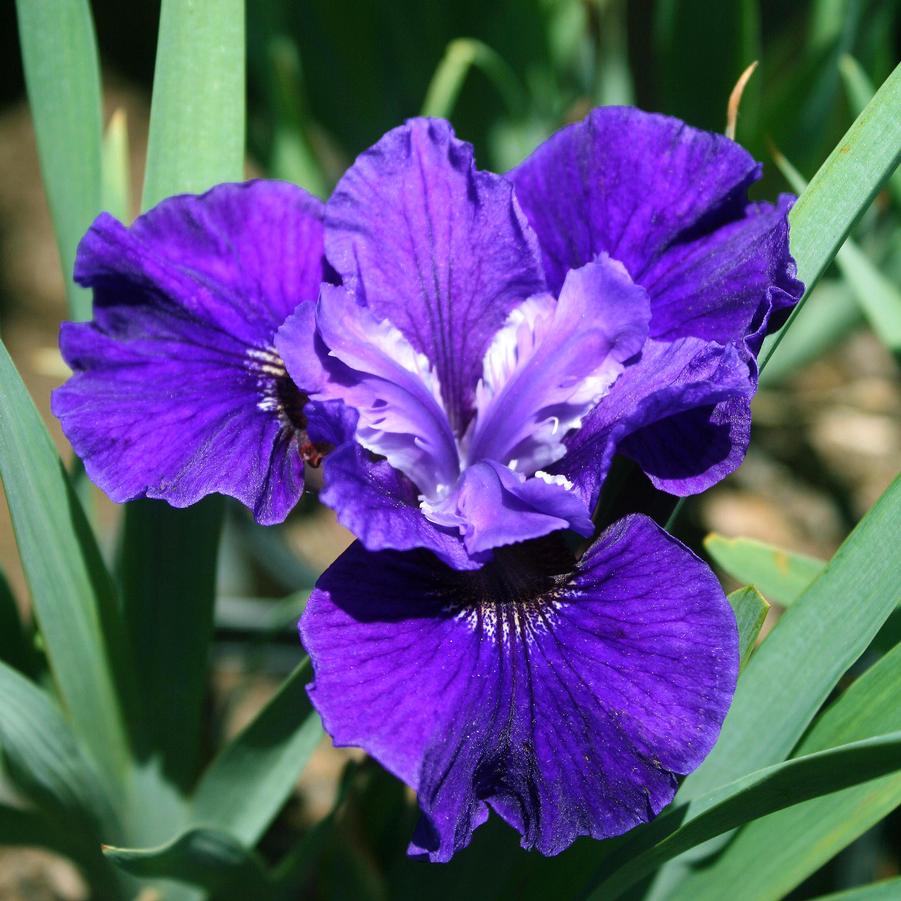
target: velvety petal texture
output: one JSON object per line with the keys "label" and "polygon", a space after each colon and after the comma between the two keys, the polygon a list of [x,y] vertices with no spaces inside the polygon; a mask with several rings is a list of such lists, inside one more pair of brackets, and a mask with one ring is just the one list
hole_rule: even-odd
{"label": "velvety petal texture", "polygon": [[476,389],[476,414],[462,441],[462,454],[467,461],[496,460],[529,475],[561,458],[567,452],[563,440],[610,389],[624,369],[624,362],[639,354],[646,339],[649,308],[646,292],[632,282],[622,265],[603,255],[579,269],[568,272],[557,301],[549,295],[538,295],[513,310],[504,326],[495,335],[483,361],[483,375]]}
{"label": "velvety petal texture", "polygon": [[[231,495],[250,507],[261,523],[282,521],[303,491],[303,456],[315,461],[322,454],[306,433],[305,394],[291,381],[273,344],[276,329],[301,301],[316,300],[323,271],[322,203],[291,184],[272,182],[219,185],[204,195],[171,197],[126,227],[107,214],[100,215],[82,240],[76,261],[75,280],[94,290],[94,319],[87,323],[64,323],[60,348],[74,375],[53,396],[53,409],[91,478],[116,502],[142,497],[161,498],[181,508],[215,492]],[[316,416],[329,419],[336,408],[322,407]],[[340,415],[331,429],[342,430]]]}
{"label": "velvety petal texture", "polygon": [[615,453],[620,452],[636,460],[657,487],[676,495],[695,494],[734,470],[741,463],[750,437],[750,401],[756,386],[748,374],[753,364],[749,351],[739,344],[724,346],[694,338],[682,338],[672,342],[650,340],[644,345],[640,361],[626,369],[611,393],[588,415],[581,429],[567,437],[567,455],[551,470],[570,479],[589,507],[593,509]]}
{"label": "velvety petal texture", "polygon": [[[598,418],[609,421],[613,410],[628,422],[642,424],[641,432],[622,447],[662,490],[681,495],[702,491],[735,469],[745,454],[749,435],[750,399],[756,388],[757,371],[754,357],[766,333],[781,325],[803,292],[789,248],[787,215],[794,198],[783,194],[776,204],[748,203],[748,187],[760,177],[761,167],[743,148],[723,136],[693,129],[676,119],[627,108],[594,109],[587,118],[556,133],[510,174],[523,208],[540,241],[545,271],[551,290],[562,284],[568,273],[602,252],[621,262],[633,280],[648,292],[651,310],[650,335],[657,343],[677,342],[690,338],[705,340],[724,358],[719,370],[727,380],[717,387],[716,372],[709,368],[703,392],[690,379],[682,391],[642,391],[638,407],[627,411],[623,387],[608,413],[597,411]],[[638,379],[649,382],[661,348],[648,347],[640,369],[629,374],[631,397]],[[735,382],[738,370],[729,361],[743,353],[747,358],[742,385]],[[608,439],[624,440],[632,430],[621,427],[605,431]],[[666,411],[658,400],[680,394],[679,408]],[[585,490],[592,494],[598,480],[595,472]],[[574,439],[584,449],[591,438],[587,435]],[[560,471],[574,472],[578,467],[571,462]],[[592,466],[583,452],[584,472]]]}
{"label": "velvety petal texture", "polygon": [[414,119],[386,134],[376,145],[361,154],[339,182],[326,207],[326,253],[332,266],[378,320],[388,319],[434,367],[451,425],[461,431],[468,421],[486,347],[514,305],[545,289],[536,239],[517,205],[509,180],[475,168],[471,144],[458,140],[446,120]]}
{"label": "velvety petal texture", "polygon": [[677,119],[629,108],[607,107],[593,110],[585,120],[558,131],[510,174],[519,200],[540,241],[549,286],[555,291],[569,272],[603,251],[623,263],[633,280],[645,288],[651,298],[651,337],[697,336],[722,343],[748,338],[766,325],[770,315],[790,307],[800,296],[803,286],[794,278],[796,269],[789,252],[787,214],[792,199],[786,194],[777,205],[748,203],[747,190],[763,169],[742,147],[724,136],[692,128]]}
{"label": "velvety petal texture", "polygon": [[491,806],[521,833],[523,846],[556,855],[582,834],[605,839],[651,819],[674,795],[677,775],[694,770],[712,747],[730,703],[738,671],[737,631],[731,609],[712,572],[689,551],[645,517],[631,516],[608,528],[576,564],[542,541],[509,549],[476,574],[445,569],[426,553],[369,553],[355,544],[322,577],[301,621],[302,638],[313,659],[315,680],[308,690],[336,744],[361,746],[417,791],[423,819],[410,850],[443,862],[467,844]]}

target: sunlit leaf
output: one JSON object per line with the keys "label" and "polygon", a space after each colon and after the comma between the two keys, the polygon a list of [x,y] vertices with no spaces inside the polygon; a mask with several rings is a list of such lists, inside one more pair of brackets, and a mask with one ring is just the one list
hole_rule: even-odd
{"label": "sunlit leaf", "polygon": [[589,901],[609,901],[620,896],[628,888],[672,858],[714,837],[752,820],[801,802],[878,778],[895,770],[901,747],[901,731],[861,741],[850,743],[825,751],[789,760],[750,774],[734,782],[682,804],[676,804],[646,826],[634,831],[618,843],[615,854],[609,857],[605,874],[595,885]]}
{"label": "sunlit leaf", "polygon": [[191,822],[201,826],[209,825],[228,832],[249,846],[254,844],[288,797],[300,773],[322,736],[322,727],[306,693],[305,686],[312,674],[309,661],[305,659],[282,685],[277,693],[250,724],[227,745],[204,773],[194,795],[191,810]]}
{"label": "sunlit leaf", "polygon": [[91,750],[106,777],[113,781],[122,777],[129,749],[119,692],[127,696],[129,672],[121,656],[124,642],[112,585],[82,511],[59,458],[28,392],[5,349],[0,345],[0,469],[25,574],[57,691],[81,741]]}
{"label": "sunlit leaf", "polygon": [[[741,884],[743,893],[755,898],[782,898],[843,848],[901,804],[901,773],[896,772],[858,786],[843,789],[767,816],[745,826],[719,855],[690,872],[670,895],[670,901],[719,901],[723,885]],[[901,705],[896,703],[901,694],[901,646],[897,647],[862,675],[815,722],[797,749],[798,756],[819,752],[838,745],[901,729]]]}
{"label": "sunlit leaf", "polygon": [[790,552],[754,539],[742,538],[729,538],[713,533],[704,538],[704,547],[714,562],[739,582],[753,585],[767,597],[783,606],[790,606],[803,592],[825,566],[825,562],[806,555]]}
{"label": "sunlit leaf", "polygon": [[96,44],[88,0],[57,0],[53,2],[17,0],[20,39],[29,100],[34,122],[43,181],[52,215],[69,302],[70,315],[77,320],[90,317],[91,301],[89,293],[78,287],[71,278],[77,245],[82,235],[101,208],[101,96]]}
{"label": "sunlit leaf", "polygon": [[876,194],[897,167],[901,156],[901,118],[896,114],[901,102],[901,65],[898,65],[820,168],[800,197],[790,213],[791,251],[798,265],[798,277],[806,284],[806,294],[761,358],[761,368],[765,365],[816,283]]}
{"label": "sunlit leaf", "polygon": [[745,665],[754,649],[756,641],[769,609],[769,604],[754,587],[745,587],[729,594],[728,599],[735,614],[739,632],[739,645],[741,664]]}

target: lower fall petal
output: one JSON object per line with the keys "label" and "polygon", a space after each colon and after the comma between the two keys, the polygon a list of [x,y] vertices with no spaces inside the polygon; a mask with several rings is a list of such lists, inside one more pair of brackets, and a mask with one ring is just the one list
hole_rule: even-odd
{"label": "lower fall petal", "polygon": [[466,845],[490,806],[521,833],[523,846],[552,856],[581,836],[609,838],[650,819],[672,800],[679,775],[696,769],[713,745],[731,701],[738,670],[737,631],[731,609],[715,577],[697,557],[643,516],[630,516],[606,530],[577,563],[545,540],[508,549],[477,573],[458,573],[441,566],[426,554],[369,553],[355,544],[323,575],[301,622],[301,634],[314,662],[315,678],[309,692],[336,744],[361,746],[417,791],[424,819],[411,849],[442,862]]}
{"label": "lower fall petal", "polygon": [[306,397],[289,377],[273,343],[277,327],[300,300],[315,301],[322,275],[322,204],[295,186],[275,181],[220,185],[203,195],[171,197],[126,227],[107,214],[99,216],[79,245],[75,279],[94,290],[94,318],[90,323],[64,323],[60,349],[74,376],[54,393],[53,410],[91,478],[116,502],[147,496],[182,508],[211,493],[230,494],[252,509],[259,523],[283,521],[303,490]]}

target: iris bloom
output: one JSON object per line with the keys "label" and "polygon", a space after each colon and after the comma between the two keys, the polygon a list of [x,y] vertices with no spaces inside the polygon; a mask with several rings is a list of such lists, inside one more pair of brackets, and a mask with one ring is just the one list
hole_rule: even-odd
{"label": "iris bloom", "polygon": [[[760,342],[802,292],[788,251],[787,196],[774,205],[747,203],[747,190],[761,169],[737,144],[664,117],[609,107],[558,133],[505,178],[475,169],[472,150],[441,120],[412,120],[359,156],[323,209],[288,186],[220,187],[224,208],[247,201],[239,213],[224,216],[214,197],[174,198],[127,230],[102,217],[84,241],[76,275],[95,288],[95,322],[66,329],[63,350],[77,374],[56,396],[56,410],[92,475],[123,497],[145,493],[186,504],[207,491],[225,491],[252,505],[263,522],[282,517],[297,491],[301,456],[327,450],[323,499],[359,539],[320,579],[300,626],[316,672],[310,694],[336,744],[360,745],[416,790],[423,815],[410,852],[448,861],[493,810],[521,833],[523,846],[555,855],[579,836],[613,837],[652,817],[673,798],[679,776],[695,769],[713,745],[731,700],[738,669],[736,624],[721,588],[703,562],[643,515],[628,516],[595,537],[591,516],[614,452],[630,456],[658,487],[677,495],[701,491],[736,467],[745,451]],[[570,531],[592,540],[579,556],[562,537]],[[278,490],[285,469],[292,473],[291,490]]]}

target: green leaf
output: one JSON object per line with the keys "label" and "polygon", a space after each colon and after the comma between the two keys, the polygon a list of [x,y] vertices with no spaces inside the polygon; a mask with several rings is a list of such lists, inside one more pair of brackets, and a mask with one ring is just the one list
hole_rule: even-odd
{"label": "green leaf", "polygon": [[[856,838],[901,804],[901,773],[896,772],[864,784],[842,790],[769,815],[746,825],[726,848],[712,860],[691,871],[669,896],[669,901],[719,901],[723,885],[741,884],[743,893],[756,899],[782,898]],[[797,749],[797,757],[818,752],[838,745],[901,729],[901,706],[896,703],[901,694],[901,646],[897,647],[863,674],[816,721]]]}
{"label": "green leaf", "polygon": [[57,691],[79,737],[92,752],[104,775],[113,780],[121,776],[129,754],[121,693],[128,698],[128,672],[119,655],[124,646],[112,585],[64,468],[25,387],[4,347],[0,346],[0,470],[33,605]]}
{"label": "green leaf", "polygon": [[618,841],[615,853],[606,859],[622,862],[609,867],[590,895],[591,901],[608,901],[621,895],[624,891],[674,857],[714,837],[750,821],[798,803],[870,781],[895,771],[901,747],[901,730],[797,758],[760,770],[686,803],[676,805],[651,822]]}
{"label": "green leaf", "polygon": [[678,800],[687,800],[747,773],[785,758],[840,678],[861,655],[895,607],[901,593],[901,556],[885,553],[894,540],[901,515],[901,477],[897,478],[845,541],[820,575],[785,613],[779,623],[754,654],[742,676],[718,742],[700,768],[686,778],[679,793]]}
{"label": "green leaf", "polygon": [[867,885],[861,886],[848,890],[818,897],[813,901],[895,901],[901,893],[901,877],[896,877]]}
{"label": "green leaf", "polygon": [[450,42],[444,56],[434,74],[428,88],[421,112],[423,116],[447,117],[451,115],[470,69],[474,66],[483,71],[504,99],[509,111],[515,114],[519,113],[526,107],[523,91],[515,74],[503,58],[494,50],[482,42],[471,38],[459,38]]}
{"label": "green leaf", "polygon": [[750,586],[734,591],[727,596],[735,614],[739,632],[739,644],[741,664],[743,668],[754,649],[757,638],[765,620],[770,606],[767,602],[755,588]]}
{"label": "green leaf", "polygon": [[[836,261],[873,329],[888,349],[897,356],[901,354],[901,291],[876,268],[852,240],[848,239],[836,254]],[[795,189],[802,192],[805,188],[804,179],[784,156],[776,152],[774,156],[777,165]]]}
{"label": "green leaf", "polygon": [[[212,632],[217,550],[222,516],[222,498],[212,497],[187,510],[175,509],[160,501],[139,501],[128,505],[121,541],[119,570],[124,607],[123,611],[143,705],[145,712],[143,739],[148,743],[147,754],[156,757],[166,780],[184,792],[192,784],[197,772],[202,708],[206,691],[208,648]],[[168,825],[161,832],[172,835]]]}
{"label": "green leaf", "polygon": [[[188,510],[174,510],[161,502],[145,501],[128,505],[120,558],[124,609],[132,650],[137,660],[143,706],[147,711],[141,767],[137,771],[131,819],[142,842],[149,844],[170,835],[179,813],[173,790],[184,791],[196,775],[201,711],[206,682],[208,648],[212,630],[216,559],[223,506],[221,497],[209,498]],[[244,0],[164,0],[161,12],[143,200],[144,209],[175,193],[202,191],[221,181],[240,181],[243,175],[245,98]]]}
{"label": "green leaf", "polygon": [[[855,58],[848,54],[844,54],[839,61],[839,66],[849,100],[855,115],[859,115],[874,96],[875,90],[869,77]],[[889,180],[887,186],[893,195],[896,203],[901,205],[901,171],[896,170]]]}
{"label": "green leaf", "polygon": [[269,881],[264,864],[254,852],[243,846],[230,835],[210,829],[197,829],[186,832],[171,842],[156,848],[141,849],[104,846],[105,857],[122,870],[135,877],[162,879],[185,883],[209,892],[217,901],[245,901],[249,898],[269,898]]}
{"label": "green leaf", "polygon": [[42,690],[7,665],[0,663],[0,742],[9,774],[21,791],[42,810],[64,821],[67,826],[85,828],[97,839],[102,836],[114,838],[120,830],[108,792],[90,761],[85,758],[61,713]]}
{"label": "green leaf", "polygon": [[893,281],[884,276],[854,242],[848,240],[838,253],[836,262],[852,289],[869,323],[884,345],[897,356],[901,356],[901,293]]}
{"label": "green leaf", "polygon": [[791,251],[798,265],[798,276],[806,287],[805,294],[761,361],[762,370],[812,289],[878,191],[895,170],[901,157],[901,118],[896,114],[901,102],[901,64],[892,73],[826,160],[798,199],[789,216]]}
{"label": "green leaf", "polygon": [[[823,279],[815,288],[810,300],[805,306],[780,344],[778,356],[769,358],[767,366],[760,379],[761,389],[776,386],[814,360],[846,339],[863,321],[860,307],[844,279]],[[768,338],[763,345],[767,353],[774,339]]]}
{"label": "green leaf", "polygon": [[145,210],[168,196],[179,193],[199,193],[217,183],[242,180],[243,174],[245,129],[245,13],[243,0],[163,0],[161,14],[151,111],[149,145],[142,206]]}
{"label": "green leaf", "polygon": [[783,606],[788,607],[797,599],[826,565],[823,561],[801,554],[784,550],[773,545],[747,538],[727,538],[712,532],[704,540],[704,547],[714,562],[737,581],[754,585],[767,597]]}
{"label": "green leaf", "polygon": [[229,833],[249,846],[255,843],[288,797],[300,773],[322,736],[322,727],[304,688],[312,673],[309,660],[304,660],[293,672],[258,716],[224,748],[204,773],[193,797],[191,822],[198,825],[212,825]]}
{"label": "green leaf", "polygon": [[53,220],[69,302],[70,315],[76,319],[89,319],[91,307],[90,294],[75,284],[71,277],[78,242],[100,209],[101,195],[101,96],[96,44],[88,0],[59,0],[52,2],[16,1],[27,89],[34,122],[43,180]]}

